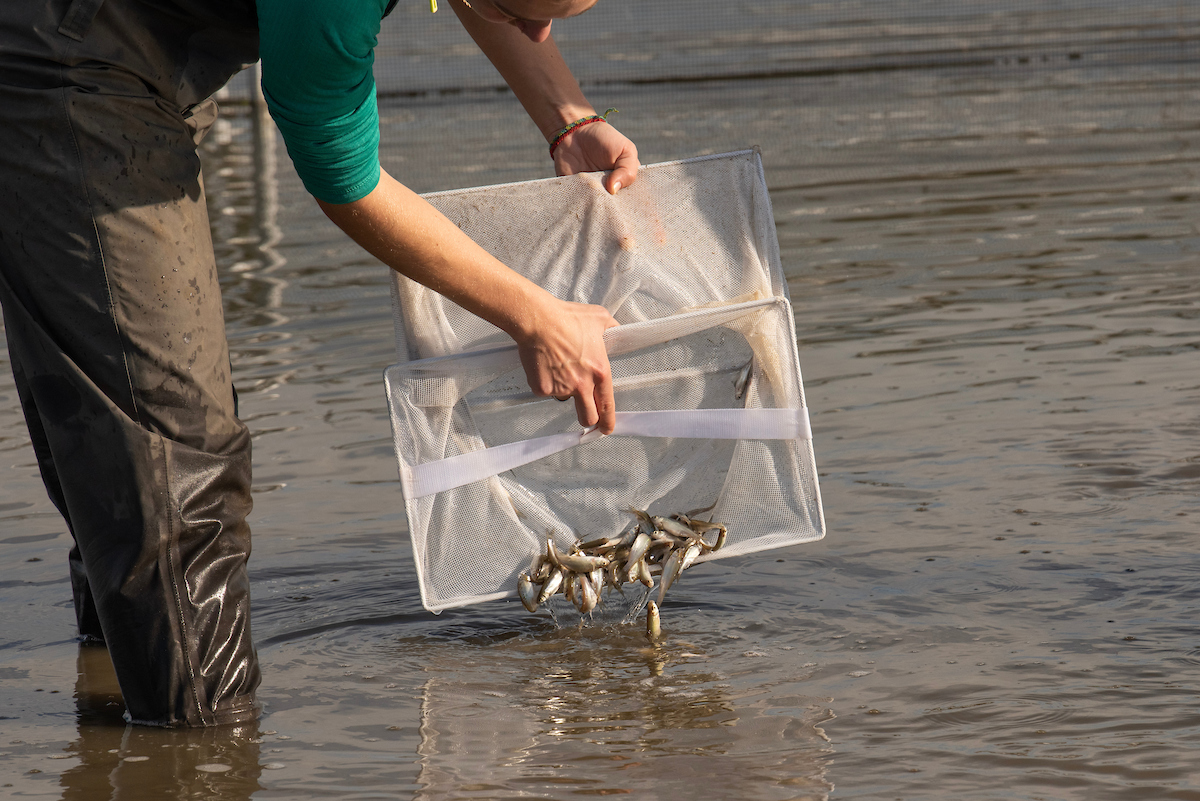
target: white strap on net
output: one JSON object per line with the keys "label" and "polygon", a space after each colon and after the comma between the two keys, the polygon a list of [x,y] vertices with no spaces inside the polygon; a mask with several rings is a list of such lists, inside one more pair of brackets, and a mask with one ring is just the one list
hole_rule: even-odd
{"label": "white strap on net", "polygon": [[[807,408],[795,409],[715,409],[618,412],[613,436],[632,436],[731,439],[812,439]],[[496,446],[414,466],[402,465],[401,474],[405,496],[411,500],[469,484],[605,436],[593,427],[579,432],[567,432]]]}

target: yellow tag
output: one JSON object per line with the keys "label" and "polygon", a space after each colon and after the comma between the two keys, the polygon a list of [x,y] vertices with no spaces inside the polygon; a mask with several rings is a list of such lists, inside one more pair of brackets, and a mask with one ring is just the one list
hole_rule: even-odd
{"label": "yellow tag", "polygon": [[430,0],[430,5],[431,13],[436,13],[438,9],[437,0]]}

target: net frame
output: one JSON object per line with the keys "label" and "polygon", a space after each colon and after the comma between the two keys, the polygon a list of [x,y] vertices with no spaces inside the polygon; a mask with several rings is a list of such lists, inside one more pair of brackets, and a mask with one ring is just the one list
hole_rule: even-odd
{"label": "net frame", "polygon": [[533,396],[525,384],[515,346],[500,330],[398,273],[392,283],[399,363],[385,370],[388,403],[422,602],[432,612],[515,595],[516,577],[551,536],[564,551],[578,540],[617,534],[634,523],[629,506],[666,514],[703,508],[730,528],[726,547],[705,557],[714,559],[820,539],[826,533],[796,346],[795,323],[780,260],[760,153],[750,150],[644,166],[637,182],[614,197],[605,193],[595,174],[434,193],[425,197],[491,253],[561,298],[605,305],[622,325],[606,333],[618,411],[618,430],[606,438],[579,428],[572,405]]}

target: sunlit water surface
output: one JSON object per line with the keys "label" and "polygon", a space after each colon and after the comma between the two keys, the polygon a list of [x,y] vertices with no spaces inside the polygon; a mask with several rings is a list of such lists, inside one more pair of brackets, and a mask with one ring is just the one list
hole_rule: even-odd
{"label": "sunlit water surface", "polygon": [[[69,535],[42,491],[6,364],[0,376],[0,603],[0,795],[25,798],[564,798],[621,793],[641,798],[1200,799],[1200,727],[1200,273],[1199,82],[1195,60],[1071,66],[1069,49],[1049,49],[1062,65],[883,71],[593,87],[596,105],[621,103],[620,126],[638,141],[645,162],[761,145],[795,312],[829,533],[823,542],[698,566],[673,588],[663,611],[664,643],[655,647],[615,613],[581,626],[526,613],[514,599],[432,616],[419,606],[380,374],[394,358],[387,274],[321,217],[280,155],[277,187],[246,134],[246,109],[236,107],[206,143],[208,184],[242,413],[255,434],[254,625],[264,674],[262,723],[242,729],[175,733],[126,727],[104,652],[76,644],[66,567]],[[481,95],[400,97],[383,105],[386,166],[420,191],[548,176],[538,138],[509,97]]]}

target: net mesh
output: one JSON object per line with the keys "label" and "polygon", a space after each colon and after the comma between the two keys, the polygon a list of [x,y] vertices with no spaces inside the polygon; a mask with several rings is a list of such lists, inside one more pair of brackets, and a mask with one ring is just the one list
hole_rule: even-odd
{"label": "net mesh", "polygon": [[[706,508],[730,529],[726,546],[707,558],[717,558],[818,539],[825,533],[811,443],[807,438],[724,439],[701,436],[613,436],[596,438],[482,479],[423,495],[406,478],[421,466],[493,448],[579,430],[573,406],[532,395],[511,341],[502,331],[414,282],[397,275],[394,283],[397,347],[401,360],[385,376],[409,523],[424,605],[434,611],[515,594],[516,576],[544,546],[548,531],[564,550],[576,541],[616,535],[633,523],[630,506],[664,515]],[[645,167],[634,185],[610,197],[594,174],[433,194],[427,198],[489,252],[562,299],[605,305],[621,324],[606,336],[619,412],[712,409],[804,409],[791,306],[787,299],[761,163],[755,151]]]}

